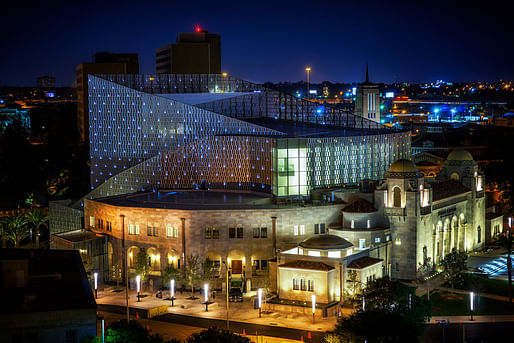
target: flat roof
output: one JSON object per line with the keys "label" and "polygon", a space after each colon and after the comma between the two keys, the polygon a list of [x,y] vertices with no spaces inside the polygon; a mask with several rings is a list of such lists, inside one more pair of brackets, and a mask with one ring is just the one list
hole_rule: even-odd
{"label": "flat roof", "polygon": [[316,204],[306,202],[301,204],[297,203],[276,204],[272,200],[272,194],[245,191],[219,190],[160,190],[153,192],[140,192],[94,199],[93,201],[109,204],[114,206],[133,207],[188,210],[215,210],[238,209],[269,209],[292,208],[316,206],[327,206],[336,204]]}

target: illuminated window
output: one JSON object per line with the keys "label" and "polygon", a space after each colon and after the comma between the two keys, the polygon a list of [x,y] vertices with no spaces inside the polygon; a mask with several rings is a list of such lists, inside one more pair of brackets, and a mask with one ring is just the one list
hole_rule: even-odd
{"label": "illuminated window", "polygon": [[306,279],[300,279],[300,290],[305,291],[307,290],[307,284],[305,280]]}
{"label": "illuminated window", "polygon": [[300,280],[296,279],[293,279],[293,290],[299,290],[299,283],[298,281]]}
{"label": "illuminated window", "polygon": [[329,251],[328,253],[328,257],[331,258],[340,258],[341,256],[341,251]]}
{"label": "illuminated window", "polygon": [[364,239],[359,239],[359,249],[365,249],[366,247],[366,240]]}
{"label": "illuminated window", "polygon": [[347,256],[348,256],[352,255],[353,251],[353,250],[354,249],[351,248],[347,249]]}
{"label": "illuminated window", "polygon": [[212,235],[211,234],[211,228],[205,228],[204,238],[207,239],[211,239]]}
{"label": "illuminated window", "polygon": [[95,227],[95,218],[94,216],[90,216],[90,227]]}
{"label": "illuminated window", "polygon": [[395,241],[395,245],[401,245],[401,239],[400,238],[396,238]]}
{"label": "illuminated window", "polygon": [[294,226],[294,232],[293,232],[295,236],[298,236],[299,234],[299,226],[295,225],[297,226]]}
{"label": "illuminated window", "polygon": [[135,231],[134,224],[129,224],[128,227],[128,234],[131,235],[135,234]]}
{"label": "illuminated window", "polygon": [[139,224],[135,224],[135,234],[138,234],[136,235],[140,234],[140,231]]}
{"label": "illuminated window", "polygon": [[310,292],[314,292],[314,281],[312,280],[308,280],[308,291]]}
{"label": "illuminated window", "polygon": [[381,238],[379,237],[375,237],[374,241],[376,242],[374,243],[380,243],[381,242]]}
{"label": "illuminated window", "polygon": [[308,255],[311,256],[315,256],[319,257],[320,255],[320,251],[314,251],[310,250],[312,251],[308,251]]}
{"label": "illuminated window", "polygon": [[300,235],[305,235],[305,225],[300,225]]}

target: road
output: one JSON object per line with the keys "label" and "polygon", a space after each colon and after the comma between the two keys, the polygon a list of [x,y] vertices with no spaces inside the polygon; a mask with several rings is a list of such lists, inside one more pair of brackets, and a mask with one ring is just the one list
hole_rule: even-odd
{"label": "road", "polygon": [[476,323],[462,324],[436,325],[431,324],[426,326],[422,339],[422,342],[427,343],[454,343],[458,342],[477,343],[500,342],[508,342],[513,340],[514,322],[503,322],[501,323]]}

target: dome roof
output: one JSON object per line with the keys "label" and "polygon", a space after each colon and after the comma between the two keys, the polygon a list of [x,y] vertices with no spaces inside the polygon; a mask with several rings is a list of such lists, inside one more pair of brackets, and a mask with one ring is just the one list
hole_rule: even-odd
{"label": "dome roof", "polygon": [[354,245],[341,237],[335,235],[325,234],[320,235],[316,235],[302,241],[299,245],[300,247],[308,249],[329,250],[339,250],[348,248]]}
{"label": "dome roof", "polygon": [[472,156],[467,150],[461,149],[456,149],[458,150],[454,150],[448,155],[447,160],[456,161],[473,161],[473,157]]}
{"label": "dome roof", "polygon": [[405,159],[400,159],[395,162],[390,166],[389,171],[389,172],[400,173],[415,173],[418,171],[415,165],[411,160]]}

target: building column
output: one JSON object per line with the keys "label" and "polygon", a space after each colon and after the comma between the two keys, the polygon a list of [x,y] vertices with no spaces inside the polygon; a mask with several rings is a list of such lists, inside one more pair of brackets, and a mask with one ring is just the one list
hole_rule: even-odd
{"label": "building column", "polygon": [[182,245],[181,264],[182,274],[186,273],[185,272],[186,262],[186,236],[185,238],[186,230],[186,218],[180,218],[181,222],[181,235]]}
{"label": "building column", "polygon": [[452,232],[452,230],[451,223],[448,228],[448,253],[450,253],[452,249],[454,242]]}
{"label": "building column", "polygon": [[432,238],[433,244],[432,248],[433,252],[433,256],[432,260],[433,264],[437,264],[437,228],[433,233]]}

